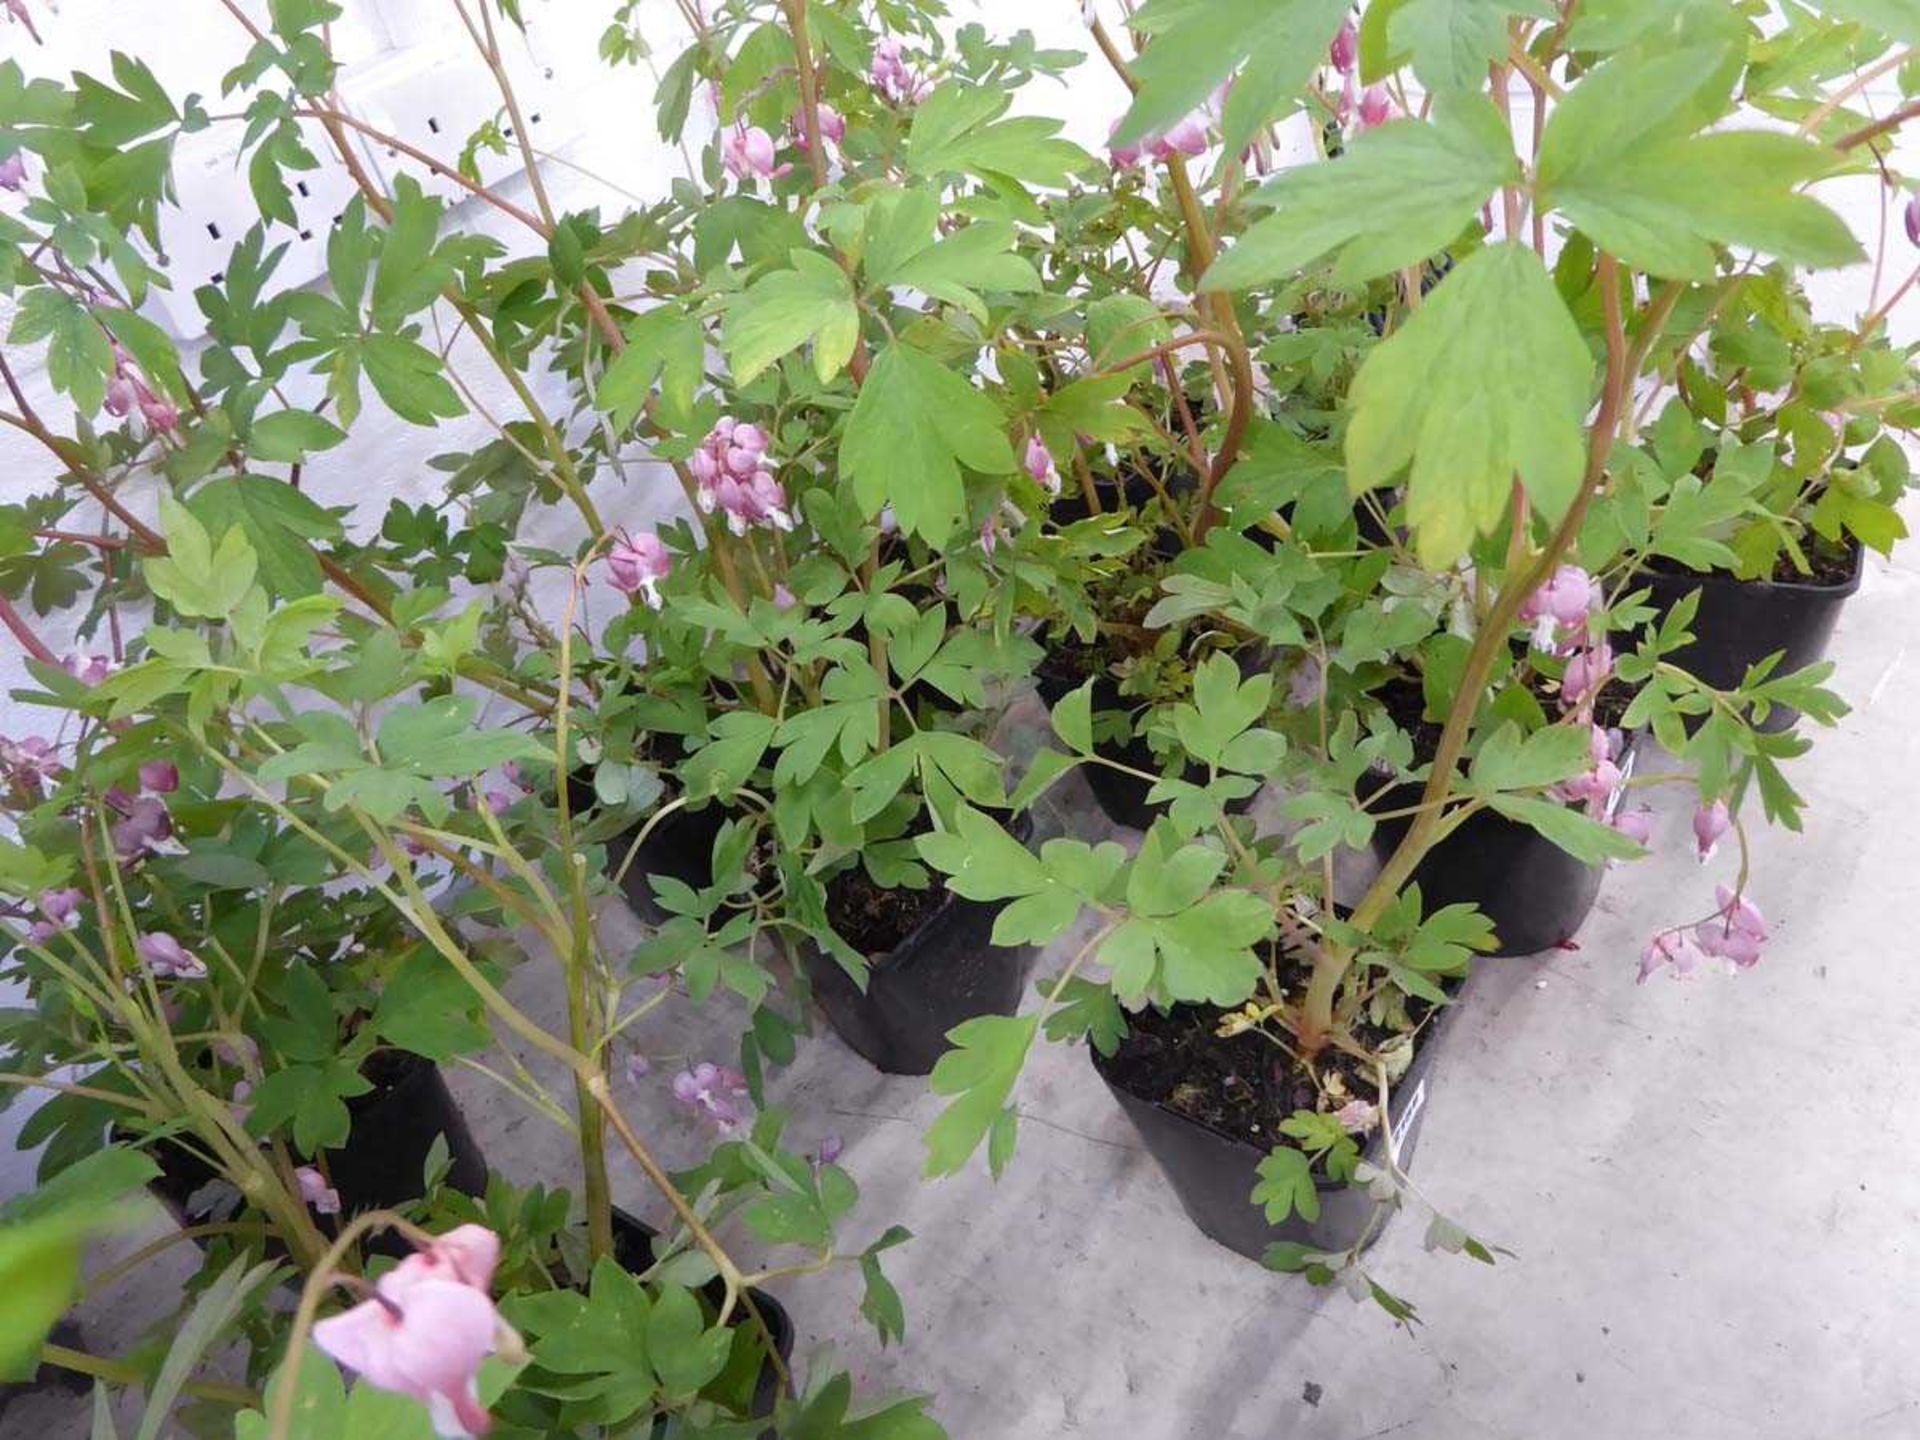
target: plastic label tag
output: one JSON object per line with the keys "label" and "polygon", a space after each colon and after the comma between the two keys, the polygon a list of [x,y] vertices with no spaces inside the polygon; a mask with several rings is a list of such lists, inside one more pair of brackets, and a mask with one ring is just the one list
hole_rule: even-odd
{"label": "plastic label tag", "polygon": [[1392,1116],[1393,1130],[1389,1153],[1394,1163],[1398,1164],[1403,1137],[1411,1133],[1413,1125],[1423,1106],[1426,1096],[1426,1083],[1423,1077],[1397,1115]]}

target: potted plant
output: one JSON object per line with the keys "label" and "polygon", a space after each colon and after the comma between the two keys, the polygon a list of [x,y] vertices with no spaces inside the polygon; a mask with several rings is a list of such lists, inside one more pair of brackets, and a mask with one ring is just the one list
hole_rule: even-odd
{"label": "potted plant", "polygon": [[[1623,26],[1555,18],[1508,36],[1468,66],[1388,6],[1372,6],[1356,44],[1340,38],[1328,63],[1384,81],[1336,158],[1283,174],[1257,198],[1267,212],[1213,258],[1212,236],[1195,236],[1202,301],[1216,320],[1221,296],[1287,285],[1321,261],[1349,283],[1398,273],[1401,299],[1355,377],[1338,430],[1352,491],[1394,485],[1410,557],[1468,609],[1459,634],[1418,654],[1436,615],[1416,613],[1394,650],[1413,646],[1422,683],[1410,719],[1425,723],[1430,678],[1441,715],[1405,832],[1350,913],[1338,914],[1301,850],[1370,841],[1375,823],[1351,788],[1377,756],[1405,766],[1405,724],[1382,730],[1317,700],[1319,739],[1303,754],[1232,733],[1264,720],[1272,695],[1246,692],[1223,660],[1188,725],[1224,758],[1230,744],[1273,776],[1296,770],[1310,790],[1289,803],[1305,827],[1274,853],[1223,828],[1211,839],[1175,811],[1134,860],[1057,852],[1023,860],[980,827],[964,846],[930,836],[924,848],[967,894],[1015,899],[997,931],[1003,941],[1051,938],[1091,908],[1096,935],[1052,984],[1045,1016],[975,1021],[932,1082],[955,1101],[929,1135],[930,1169],[949,1170],[989,1135],[1003,1164],[1014,1132],[1007,1100],[1035,1034],[1096,1035],[1105,1053],[1149,1006],[1153,1042],[1225,1043],[1269,1024],[1279,1065],[1311,1103],[1262,1165],[1258,1195],[1274,1222],[1319,1205],[1314,1166],[1360,1182],[1389,1204],[1408,1193],[1394,1161],[1362,1160],[1321,1077],[1358,1054],[1380,1067],[1369,1104],[1392,1111],[1381,1037],[1361,1034],[1386,1001],[1444,1006],[1448,993],[1413,958],[1446,956],[1443,979],[1486,932],[1462,909],[1434,909],[1412,881],[1452,831],[1487,811],[1524,823],[1587,862],[1638,853],[1632,808],[1588,815],[1568,795],[1613,792],[1621,767],[1595,740],[1592,705],[1612,677],[1624,686],[1621,728],[1648,726],[1698,772],[1704,837],[1725,829],[1730,805],[1756,788],[1771,817],[1796,824],[1798,802],[1779,767],[1807,745],[1753,730],[1743,708],[1758,700],[1836,716],[1818,668],[1785,680],[1754,673],[1720,689],[1670,663],[1695,615],[1680,607],[1630,656],[1614,657],[1610,631],[1645,619],[1633,602],[1595,605],[1592,577],[1610,557],[1596,507],[1612,500],[1636,382],[1686,346],[1668,321],[1709,305],[1722,268],[1715,245],[1756,242],[1793,266],[1843,263],[1858,251],[1839,219],[1790,187],[1886,129],[1852,135],[1814,121],[1800,137],[1700,133],[1727,108],[1753,32],[1706,7]],[[1182,111],[1269,40],[1310,71],[1324,38],[1290,15],[1200,57],[1198,18],[1180,7],[1145,7],[1130,23],[1144,42],[1137,71],[1096,21],[1095,39],[1137,92],[1115,135],[1122,144]],[[1591,187],[1651,185],[1720,153],[1747,157],[1740,209],[1671,208],[1652,230],[1625,225]],[[1272,1261],[1405,1308],[1360,1278],[1365,1230],[1340,1247],[1299,1239],[1275,1249]],[[1483,98],[1490,77],[1496,103],[1517,74],[1546,110],[1530,168],[1519,166],[1498,106]],[[1764,926],[1735,886],[1704,925],[1721,955],[1751,964]],[[1078,694],[1055,705],[1055,726],[1073,753],[1041,764],[1044,775],[1101,761]],[[1698,968],[1685,926],[1658,935],[1641,973]],[[1397,119],[1391,76],[1406,65],[1438,100],[1430,114]],[[1262,87],[1236,113],[1256,129],[1298,104],[1293,91]],[[1229,584],[1202,601],[1250,615],[1259,587]],[[1220,1113],[1237,1062],[1214,1065],[1202,1113]],[[1556,219],[1574,238],[1551,273],[1538,251]],[[1440,1221],[1434,1243],[1491,1258]],[[1290,947],[1309,956],[1305,975],[1276,976]],[[1232,142],[1218,171],[1232,181],[1242,150]],[[1450,262],[1436,285],[1425,265],[1443,247]],[[1421,1022],[1403,1007],[1392,1028],[1402,1038]],[[1633,270],[1664,276],[1640,300]],[[1526,632],[1550,620],[1557,632],[1535,648]],[[1385,604],[1356,606],[1377,633]],[[1169,185],[1181,189],[1183,159],[1168,156]],[[1540,674],[1557,716],[1525,677]],[[1094,959],[1109,967],[1105,983],[1084,973]],[[1213,1005],[1195,1024],[1178,1006]],[[1625,130],[1599,117],[1638,116]]]}
{"label": "potted plant", "polygon": [[[1674,360],[1677,394],[1651,426],[1631,480],[1659,518],[1678,514],[1680,524],[1657,524],[1628,542],[1640,546],[1641,567],[1623,572],[1619,585],[1646,584],[1656,615],[1698,588],[1694,641],[1674,661],[1720,689],[1736,688],[1762,662],[1779,655],[1771,674],[1791,675],[1821,661],[1846,600],[1860,585],[1866,548],[1886,555],[1907,530],[1895,507],[1911,482],[1910,465],[1893,432],[1912,426],[1913,353],[1888,343],[1883,309],[1850,326],[1815,323],[1792,278],[1776,268],[1742,280],[1724,299],[1701,338]],[[1789,728],[1797,714],[1791,707],[1775,706],[1760,723],[1769,733]]]}

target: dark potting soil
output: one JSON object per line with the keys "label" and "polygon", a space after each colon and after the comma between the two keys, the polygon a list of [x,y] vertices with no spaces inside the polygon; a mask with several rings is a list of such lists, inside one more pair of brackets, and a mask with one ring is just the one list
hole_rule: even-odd
{"label": "dark potting soil", "polygon": [[[1212,1006],[1182,1006],[1165,1015],[1151,1008],[1128,1018],[1132,1033],[1105,1067],[1111,1078],[1128,1091],[1220,1133],[1267,1148],[1282,1140],[1279,1125],[1299,1109],[1321,1109],[1319,1091],[1290,1055],[1271,1040],[1251,1030],[1223,1039],[1216,1033],[1224,1012]],[[1372,1067],[1342,1051],[1328,1049],[1318,1060],[1322,1085],[1332,1087],[1336,1075],[1348,1098],[1376,1102],[1379,1089]],[[1369,1049],[1384,1044],[1393,1033],[1362,1023],[1354,1037]],[[1408,1000],[1408,1015],[1418,1023],[1432,1009],[1422,1001]]]}
{"label": "dark potting soil", "polygon": [[855,866],[831,878],[826,888],[826,912],[832,928],[854,948],[869,958],[892,952],[947,901],[949,891],[937,884],[920,890],[881,887],[874,882],[863,866]]}

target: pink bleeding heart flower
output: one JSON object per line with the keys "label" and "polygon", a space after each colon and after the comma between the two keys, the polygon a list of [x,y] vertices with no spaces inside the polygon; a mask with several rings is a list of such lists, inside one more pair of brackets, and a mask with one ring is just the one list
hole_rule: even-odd
{"label": "pink bleeding heart flower", "polygon": [[1367,130],[1377,128],[1387,123],[1393,116],[1393,103],[1385,86],[1377,84],[1367,88],[1361,96],[1358,109],[1360,129]]}
{"label": "pink bleeding heart flower", "polygon": [[1653,838],[1653,820],[1652,811],[1646,807],[1622,808],[1611,821],[1612,828],[1644,848],[1650,846]]}
{"label": "pink bleeding heart flower", "polygon": [[480,1402],[476,1380],[481,1363],[492,1353],[515,1356],[524,1352],[518,1337],[498,1314],[487,1291],[498,1252],[498,1239],[480,1226],[467,1225],[441,1238],[379,1278],[373,1296],[339,1315],[317,1322],[312,1338],[323,1351],[376,1387],[411,1397],[427,1405],[436,1433],[444,1437],[476,1437],[488,1434],[493,1421]]}
{"label": "pink bleeding heart flower", "polygon": [[198,980],[208,977],[206,964],[166,932],[150,932],[139,937],[136,946],[137,953],[155,977],[189,980]]}
{"label": "pink bleeding heart flower", "polygon": [[1642,952],[1637,980],[1644,983],[1663,968],[1668,969],[1674,978],[1683,978],[1690,975],[1703,964],[1706,957],[1692,936],[1683,931],[1668,931],[1655,936]]}
{"label": "pink bleeding heart flower", "polygon": [[76,920],[85,897],[83,892],[76,888],[46,890],[38,897],[38,905],[42,913],[51,924],[64,928],[70,927]]}
{"label": "pink bleeding heart flower", "polygon": [[[833,106],[821,101],[817,107],[817,119],[821,134],[827,142],[837,145],[843,142],[846,130],[846,120]],[[802,151],[809,151],[811,147],[806,116],[803,111],[795,114],[790,123],[795,142]]]}
{"label": "pink bleeding heart flower", "polygon": [[1026,472],[1051,495],[1059,496],[1062,486],[1061,477],[1046,443],[1039,435],[1035,434],[1028,439],[1024,461]]}
{"label": "pink bleeding heart flower", "polygon": [[163,761],[153,761],[139,766],[138,775],[142,791],[156,795],[170,794],[178,789],[180,781],[178,767],[171,762]]}
{"label": "pink bleeding heart flower", "polygon": [[1567,663],[1561,686],[1561,699],[1568,708],[1575,708],[1595,697],[1613,675],[1614,658],[1610,646],[1603,640],[1593,646],[1574,655]]}
{"label": "pink bleeding heart flower", "polygon": [[673,1098],[697,1118],[711,1124],[721,1136],[731,1136],[746,1126],[750,1119],[750,1096],[745,1078],[738,1070],[708,1062],[699,1063],[674,1075],[671,1085]]}
{"label": "pink bleeding heart flower", "polygon": [[103,407],[108,414],[116,418],[124,418],[132,413],[138,402],[138,393],[132,381],[117,374],[108,384]]}
{"label": "pink bleeding heart flower", "polygon": [[113,674],[117,667],[110,656],[96,654],[90,655],[75,651],[63,660],[63,668],[84,684],[90,686],[97,685]]}
{"label": "pink bleeding heart flower", "polygon": [[1699,862],[1705,865],[1717,851],[1719,841],[1731,826],[1730,812],[1724,800],[1716,798],[1710,805],[1702,806],[1697,810],[1692,823]]}
{"label": "pink bleeding heart flower", "polygon": [[760,127],[737,124],[723,141],[722,152],[723,167],[737,180],[766,179],[774,174],[776,164],[774,143],[768,132]]}
{"label": "pink bleeding heart flower", "polygon": [[17,151],[0,162],[0,189],[18,193],[25,189],[27,177],[27,170],[24,153]]}
{"label": "pink bleeding heart flower", "polygon": [[1342,25],[1331,44],[1328,58],[1336,71],[1343,75],[1352,75],[1358,60],[1358,31],[1353,21],[1350,17]]}
{"label": "pink bleeding heart flower", "polygon": [[311,1165],[295,1169],[295,1177],[302,1200],[318,1215],[328,1216],[341,1214],[341,1201],[337,1190],[329,1186],[319,1170]]}
{"label": "pink bleeding heart flower", "polygon": [[821,1140],[817,1156],[817,1164],[822,1166],[836,1163],[845,1149],[841,1135],[831,1132]]}
{"label": "pink bleeding heart flower", "polygon": [[1920,193],[1916,193],[1909,202],[1904,211],[1904,229],[1911,243],[1920,248]]}
{"label": "pink bleeding heart flower", "polygon": [[124,861],[131,862],[151,854],[184,854],[184,847],[174,840],[171,818],[164,801],[152,796],[129,796],[117,787],[107,793],[108,804],[123,816],[110,829],[116,853]]}
{"label": "pink bleeding heart flower", "polygon": [[671,571],[671,556],[665,544],[655,532],[644,532],[638,536],[620,535],[609,548],[606,559],[610,583],[624,594],[631,596],[638,593],[651,608],[660,609],[663,603],[659,586]]}
{"label": "pink bleeding heart flower", "polygon": [[143,416],[154,431],[171,432],[178,430],[179,418],[177,407],[162,397],[148,392],[140,398],[140,408]]}
{"label": "pink bleeding heart flower", "polygon": [[637,1084],[651,1073],[652,1067],[650,1060],[640,1051],[630,1053],[625,1063],[625,1073],[629,1082]]}
{"label": "pink bleeding heart flower", "polygon": [[899,104],[923,100],[930,90],[930,83],[915,74],[906,62],[904,48],[900,40],[891,37],[881,41],[876,47],[870,69],[870,82],[890,103]]}
{"label": "pink bleeding heart flower", "polygon": [[1113,143],[1112,136],[1118,133],[1122,120],[1116,119],[1109,127],[1109,147],[1111,163],[1115,168],[1124,170],[1138,168],[1142,157],[1142,146],[1138,142],[1126,145],[1117,145]]}
{"label": "pink bleeding heart flower", "polygon": [[1522,622],[1534,624],[1533,644],[1538,650],[1560,652],[1565,638],[1576,638],[1585,632],[1589,619],[1604,603],[1603,589],[1581,566],[1561,566],[1550,579],[1526,599],[1517,615]]}
{"label": "pink bleeding heart flower", "polygon": [[1770,930],[1762,913],[1753,902],[1724,885],[1716,886],[1716,898],[1719,908],[1711,918],[1694,928],[1694,939],[1705,954],[1728,961],[1735,970],[1751,969],[1762,957],[1762,948],[1770,936]]}
{"label": "pink bleeding heart flower", "polygon": [[1208,146],[1208,131],[1205,118],[1197,113],[1183,118],[1163,135],[1149,140],[1148,147],[1155,158],[1165,162],[1180,156],[1192,158],[1204,154]]}
{"label": "pink bleeding heart flower", "polygon": [[776,608],[782,612],[789,611],[798,603],[797,598],[789,587],[783,583],[776,583],[773,589],[771,598]]}

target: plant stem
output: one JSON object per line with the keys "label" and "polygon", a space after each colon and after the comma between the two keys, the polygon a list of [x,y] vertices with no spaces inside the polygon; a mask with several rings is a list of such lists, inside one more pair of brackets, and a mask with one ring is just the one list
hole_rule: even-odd
{"label": "plant stem", "polygon": [[[1577,538],[1588,509],[1600,489],[1623,412],[1629,404],[1634,369],[1625,336],[1616,259],[1602,253],[1598,274],[1606,313],[1607,369],[1600,409],[1592,428],[1585,476],[1577,496],[1546,547],[1519,578],[1509,577],[1476,637],[1439,742],[1421,799],[1421,811],[1354,911],[1350,923],[1362,931],[1370,927],[1400,891],[1439,838],[1443,818],[1441,809],[1458,778],[1459,762],[1497,655],[1507,644],[1520,607],[1551,574]],[[1311,1054],[1324,1047],[1331,1031],[1337,992],[1352,963],[1352,951],[1331,946],[1316,960],[1305,999],[1300,1043]]]}
{"label": "plant stem", "polygon": [[[50,1343],[41,1346],[40,1361],[58,1368],[94,1377],[112,1384],[131,1387],[148,1385],[152,1377],[142,1368],[129,1363],[97,1356],[68,1347]],[[187,1381],[181,1386],[182,1393],[238,1409],[255,1407],[261,1401],[258,1393],[244,1387],[208,1382]]]}
{"label": "plant stem", "polygon": [[1920,100],[1913,100],[1883,118],[1846,135],[1837,142],[1835,148],[1843,152],[1854,149],[1894,130],[1920,115]]}
{"label": "plant stem", "polygon": [[6,595],[0,595],[0,620],[15,636],[30,656],[49,665],[58,665],[58,659],[20,615]]}

